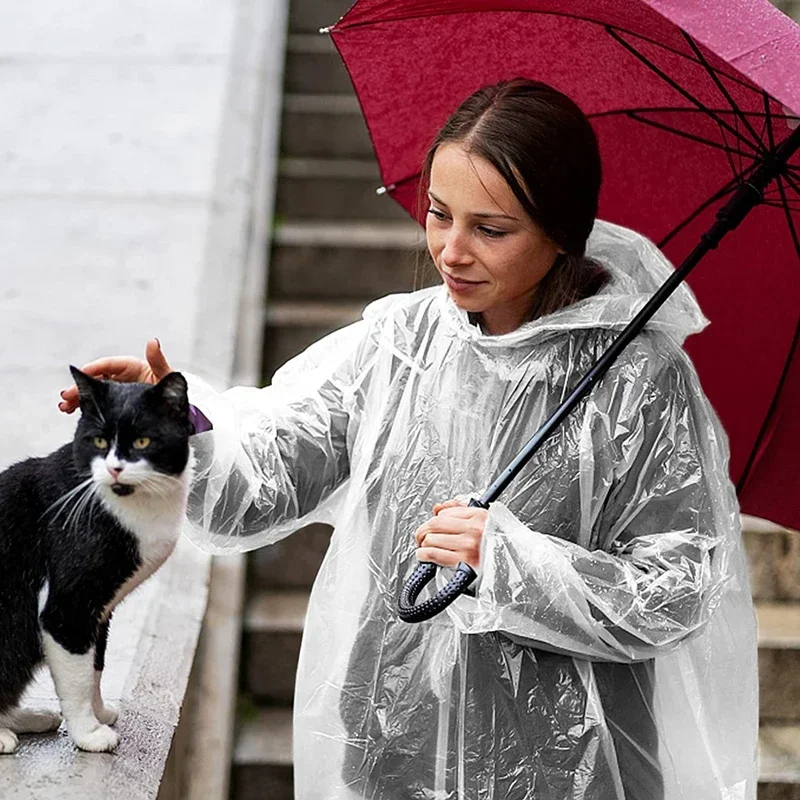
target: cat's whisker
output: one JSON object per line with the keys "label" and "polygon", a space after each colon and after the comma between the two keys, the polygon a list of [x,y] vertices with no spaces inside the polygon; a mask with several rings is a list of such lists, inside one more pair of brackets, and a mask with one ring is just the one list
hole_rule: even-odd
{"label": "cat's whisker", "polygon": [[153,478],[152,476],[148,476],[147,478],[143,479],[140,485],[142,487],[163,499],[168,499],[168,493],[161,483]]}
{"label": "cat's whisker", "polygon": [[81,515],[88,504],[93,502],[99,489],[93,481],[84,491],[76,502],[65,522],[64,527],[76,531]]}
{"label": "cat's whisker", "polygon": [[49,506],[42,514],[39,519],[40,521],[46,517],[49,513],[61,505],[61,507],[55,515],[53,520],[57,519],[60,514],[64,511],[66,505],[73,496],[82,491],[89,484],[93,482],[93,478],[90,476]]}

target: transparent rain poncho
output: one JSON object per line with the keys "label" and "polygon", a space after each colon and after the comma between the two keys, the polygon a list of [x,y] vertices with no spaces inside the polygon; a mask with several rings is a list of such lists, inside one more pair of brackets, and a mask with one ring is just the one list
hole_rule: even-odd
{"label": "transparent rain poncho", "polygon": [[362,320],[325,338],[280,369],[269,388],[235,388],[220,394],[192,378],[190,399],[212,420],[215,430],[194,437],[199,473],[191,503],[194,541],[213,552],[243,551],[270,544],[313,521],[335,525],[332,541],[312,590],[297,678],[294,718],[295,789],[297,798],[409,800],[661,800],[738,800],[755,797],[757,732],[756,628],[741,540],[738,505],[728,474],[728,440],[680,343],[707,324],[688,288],[680,289],[487,514],[476,597],[463,596],[434,620],[412,626],[397,619],[396,604],[402,584],[416,565],[414,533],[438,501],[481,494],[669,274],[672,267],[649,241],[626,229],[597,221],[587,251],[612,277],[600,293],[499,337],[486,335],[452,303],[444,286],[385,298],[369,305]]}

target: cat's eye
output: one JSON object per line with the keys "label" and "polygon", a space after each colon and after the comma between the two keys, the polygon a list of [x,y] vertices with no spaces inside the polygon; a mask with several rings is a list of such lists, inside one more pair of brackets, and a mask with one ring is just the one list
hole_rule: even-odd
{"label": "cat's eye", "polygon": [[147,448],[151,443],[151,439],[147,437],[140,437],[135,440],[133,444],[134,448],[139,450]]}
{"label": "cat's eye", "polygon": [[102,437],[93,437],[93,444],[99,449],[105,450],[108,446],[108,443],[106,439]]}

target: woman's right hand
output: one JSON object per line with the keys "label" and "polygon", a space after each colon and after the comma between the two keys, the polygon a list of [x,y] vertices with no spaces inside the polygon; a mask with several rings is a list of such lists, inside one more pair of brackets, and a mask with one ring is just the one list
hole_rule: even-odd
{"label": "woman's right hand", "polygon": [[[155,384],[172,371],[163,353],[158,339],[151,339],[146,343],[145,361],[131,356],[109,357],[101,358],[84,365],[81,370],[92,377],[123,382],[137,382]],[[61,392],[61,401],[58,408],[63,412],[71,414],[79,407],[79,398],[77,386],[73,385]]]}

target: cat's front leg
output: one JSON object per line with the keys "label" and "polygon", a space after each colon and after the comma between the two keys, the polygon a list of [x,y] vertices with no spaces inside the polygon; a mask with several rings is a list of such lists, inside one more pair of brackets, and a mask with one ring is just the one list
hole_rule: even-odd
{"label": "cat's front leg", "polygon": [[94,711],[95,682],[94,678],[96,629],[92,620],[64,603],[58,603],[52,593],[41,616],[43,630],[42,641],[46,661],[52,675],[64,719],[71,737],[80,749],[95,752],[109,752],[115,749],[119,740],[118,734],[107,725],[100,722]]}
{"label": "cat's front leg", "polygon": [[101,624],[95,648],[94,665],[94,677],[93,708],[95,715],[100,722],[106,725],[113,725],[117,721],[118,711],[111,705],[104,702],[101,691],[101,682],[104,666],[110,620],[110,615],[107,620]]}

